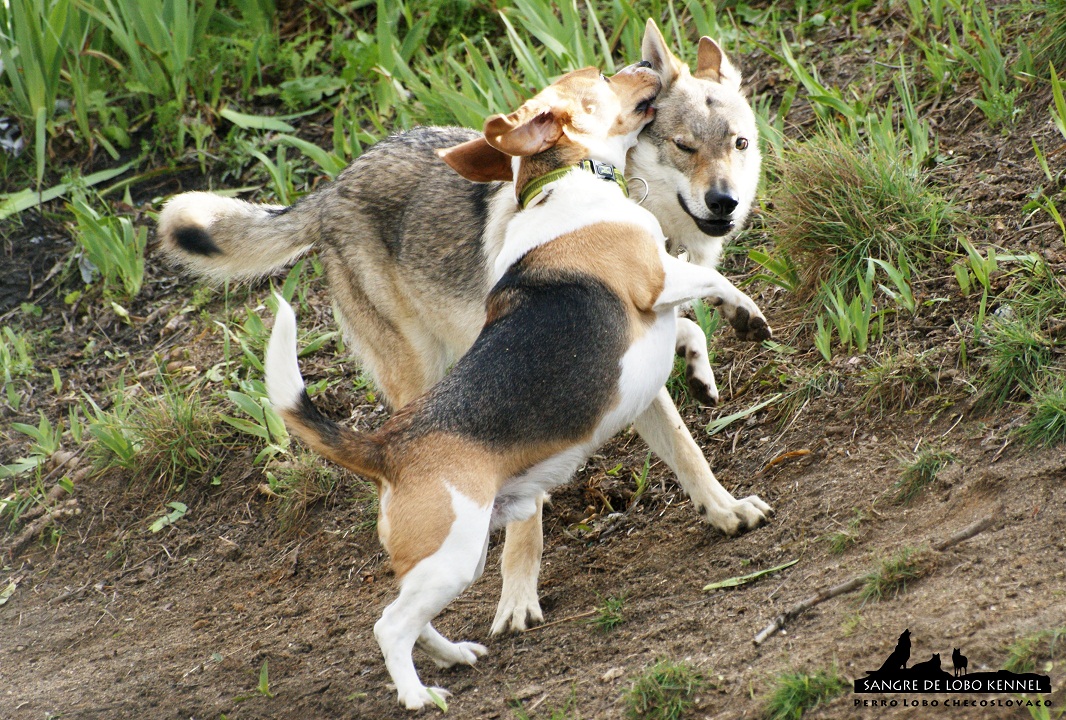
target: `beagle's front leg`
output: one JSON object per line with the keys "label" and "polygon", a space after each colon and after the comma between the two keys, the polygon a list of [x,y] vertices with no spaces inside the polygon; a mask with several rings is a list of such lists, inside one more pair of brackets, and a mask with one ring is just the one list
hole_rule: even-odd
{"label": "beagle's front leg", "polygon": [[664,251],[660,253],[665,274],[664,287],[654,306],[656,311],[679,305],[697,298],[704,298],[718,309],[743,340],[761,341],[772,337],[772,331],[761,311],[751,298],[737,288],[717,270],[687,262],[671,256]]}
{"label": "beagle's front leg", "polygon": [[504,632],[520,632],[535,624],[543,622],[543,614],[540,607],[537,585],[543,550],[543,535],[542,522],[544,495],[536,500],[536,510],[530,518],[511,522],[507,525],[504,546],[501,560],[502,586],[501,596],[490,634],[497,635]]}

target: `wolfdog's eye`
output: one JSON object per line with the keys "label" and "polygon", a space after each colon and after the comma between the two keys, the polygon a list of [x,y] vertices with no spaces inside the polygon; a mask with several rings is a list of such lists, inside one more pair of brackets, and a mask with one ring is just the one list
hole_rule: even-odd
{"label": "wolfdog's eye", "polygon": [[681,140],[677,138],[673,138],[673,142],[678,149],[685,153],[692,154],[696,152],[696,149],[686,144]]}
{"label": "wolfdog's eye", "polygon": [[742,137],[738,137],[735,142],[736,149],[740,150],[744,150],[748,147],[749,143],[747,139]]}

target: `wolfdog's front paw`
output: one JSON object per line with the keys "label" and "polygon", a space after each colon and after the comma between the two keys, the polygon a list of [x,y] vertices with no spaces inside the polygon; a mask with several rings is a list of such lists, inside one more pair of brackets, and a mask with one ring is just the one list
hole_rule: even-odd
{"label": "wolfdog's front paw", "polygon": [[723,314],[736,332],[739,339],[747,341],[754,341],[759,342],[773,338],[772,330],[759,309],[752,302],[750,308],[740,305],[732,308],[733,312],[729,313],[727,308],[723,307]]}
{"label": "wolfdog's front paw", "polygon": [[446,712],[447,705],[445,699],[451,696],[450,692],[442,688],[436,687],[429,688],[419,685],[398,693],[399,703],[409,710],[420,710],[428,706],[436,705]]}

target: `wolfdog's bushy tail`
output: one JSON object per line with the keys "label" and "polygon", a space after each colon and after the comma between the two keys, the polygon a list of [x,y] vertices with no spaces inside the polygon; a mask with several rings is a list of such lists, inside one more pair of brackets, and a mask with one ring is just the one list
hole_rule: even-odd
{"label": "wolfdog's bushy tail", "polygon": [[176,196],[167,202],[159,216],[157,235],[161,251],[168,257],[184,266],[194,274],[218,281],[262,276],[277,270],[312,248],[319,235],[318,214],[314,195],[290,207],[251,203],[206,192],[188,192]]}
{"label": "wolfdog's bushy tail", "polygon": [[277,294],[278,312],[264,360],[265,382],[271,403],[283,418],[288,429],[324,457],[370,479],[380,482],[384,480],[385,457],[383,445],[367,433],[356,431],[341,425],[321,415],[308,396],[298,365],[295,315],[290,305]]}

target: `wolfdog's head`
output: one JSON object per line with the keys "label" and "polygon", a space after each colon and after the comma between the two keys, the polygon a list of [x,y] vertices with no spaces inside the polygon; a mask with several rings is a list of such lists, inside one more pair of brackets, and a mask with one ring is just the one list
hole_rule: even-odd
{"label": "wolfdog's head", "polygon": [[648,20],[642,48],[643,56],[660,74],[664,85],[656,101],[657,117],[642,133],[637,147],[630,153],[627,175],[643,177],[650,185],[646,205],[659,219],[670,241],[684,245],[702,261],[715,262],[724,238],[743,226],[756,194],[761,162],[755,117],[747,100],[741,93],[741,75],[716,42],[705,36],[699,40],[697,69],[694,73],[670,51],[654,21]]}

